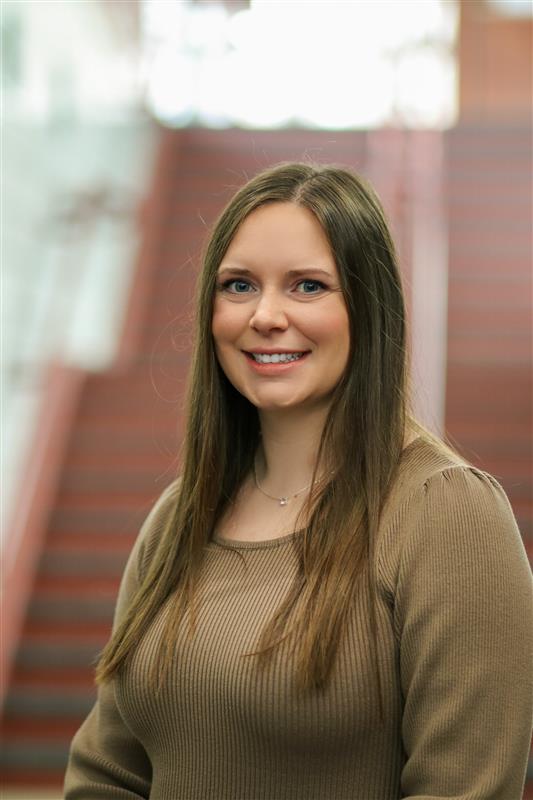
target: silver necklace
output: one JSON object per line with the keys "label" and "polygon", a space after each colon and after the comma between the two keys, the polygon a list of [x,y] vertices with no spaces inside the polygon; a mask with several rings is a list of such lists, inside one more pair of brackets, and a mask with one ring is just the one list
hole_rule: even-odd
{"label": "silver necklace", "polygon": [[289,501],[308,489],[310,488],[311,484],[309,484],[296,492],[290,495],[279,497],[273,496],[264,491],[260,485],[257,479],[255,464],[255,460],[253,463],[253,475],[255,484],[258,490],[264,495],[270,499],[275,500],[279,503],[280,506],[286,506],[289,502]]}

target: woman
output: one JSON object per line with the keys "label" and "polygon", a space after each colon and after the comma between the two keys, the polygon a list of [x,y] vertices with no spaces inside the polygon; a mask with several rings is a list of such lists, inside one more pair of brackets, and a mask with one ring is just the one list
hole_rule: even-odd
{"label": "woman", "polygon": [[531,661],[532,629],[531,576],[518,530],[504,491],[491,476],[471,466],[422,427],[409,412],[404,301],[392,242],[378,199],[360,178],[341,168],[287,163],[261,173],[239,191],[218,220],[207,248],[201,278],[182,476],[165,491],[146,520],[127,565],[118,600],[114,632],[98,664],[99,701],[73,740],[66,780],[66,798],[149,798],[156,800],[395,800],[401,797],[519,800],[523,787],[532,723]]}

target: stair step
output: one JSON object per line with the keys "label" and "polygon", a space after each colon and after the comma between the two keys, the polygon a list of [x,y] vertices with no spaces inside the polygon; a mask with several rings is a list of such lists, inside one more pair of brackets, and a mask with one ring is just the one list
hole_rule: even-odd
{"label": "stair step", "polygon": [[[36,644],[39,640],[43,640],[43,645],[47,647],[57,642],[61,646],[64,642],[73,638],[84,637],[98,637],[105,639],[109,637],[112,618],[110,614],[103,619],[56,619],[40,619],[28,618],[25,623],[22,636],[31,638],[33,644]],[[113,605],[109,604],[109,608],[113,609]]]}
{"label": "stair step", "polygon": [[112,494],[118,496],[127,494],[150,496],[157,492],[161,492],[173,480],[174,475],[161,475],[156,471],[142,470],[124,472],[113,469],[97,469],[73,467],[61,478],[59,498],[73,494],[86,494],[90,496],[102,493],[107,495]]}
{"label": "stair step", "polygon": [[64,720],[69,718],[78,720],[83,718],[87,715],[94,704],[96,694],[94,690],[88,690],[59,687],[54,690],[48,686],[46,690],[38,689],[30,689],[26,688],[22,690],[13,687],[5,701],[4,712],[6,719],[22,718],[27,717],[31,719],[49,719],[52,726],[55,718]]}
{"label": "stair step", "polygon": [[179,449],[179,441],[177,435],[160,434],[146,426],[146,429],[113,431],[112,437],[108,431],[94,430],[82,430],[76,429],[73,434],[70,450],[71,452],[88,454],[96,452],[103,455],[114,454],[123,454],[147,456],[151,454],[163,451],[175,455]]}
{"label": "stair step", "polygon": [[42,557],[39,568],[40,577],[49,578],[53,576],[60,578],[68,578],[72,576],[81,576],[85,577],[98,576],[120,576],[123,571],[127,557],[127,551],[124,547],[118,550],[103,552],[93,551],[52,550],[48,550]]}
{"label": "stair step", "polygon": [[[94,553],[94,541],[85,534],[73,530],[67,533],[51,532],[48,539],[45,557],[56,555],[60,556],[64,553],[71,555],[77,554],[81,557]],[[124,563],[136,540],[138,532],[124,533],[117,536],[111,536],[99,539],[98,550],[106,560],[110,554],[123,555]]]}
{"label": "stair step", "polygon": [[44,770],[31,771],[27,768],[23,769],[10,768],[9,770],[4,769],[0,774],[2,785],[10,793],[2,795],[2,800],[62,800],[62,790],[64,779],[64,769],[43,771]]}
{"label": "stair step", "polygon": [[148,413],[152,403],[158,399],[157,391],[150,381],[150,377],[147,370],[143,370],[143,375],[133,386],[131,382],[124,382],[101,386],[96,390],[90,390],[81,400],[79,410],[80,415],[84,418],[96,413],[108,412],[112,415],[118,415],[122,412],[134,414],[138,412]]}
{"label": "stair step", "polygon": [[42,574],[37,577],[35,584],[34,591],[38,593],[42,592],[47,593],[54,591],[62,595],[66,599],[70,600],[73,592],[77,593],[81,592],[85,594],[92,592],[96,595],[108,597],[114,593],[116,597],[120,583],[120,573],[109,575],[64,575],[60,579],[55,575],[48,576]]}
{"label": "stair step", "polygon": [[86,630],[89,624],[97,625],[111,623],[116,602],[116,593],[112,593],[108,598],[92,597],[80,598],[76,593],[69,597],[67,602],[61,597],[48,598],[37,594],[29,606],[27,618],[30,626],[49,624],[54,624],[61,627],[61,631],[65,632],[66,626],[78,622],[80,627],[80,632]]}
{"label": "stair step", "polygon": [[[162,398],[169,391],[177,398],[178,394],[183,395],[185,369],[176,369],[174,365],[170,365],[170,359],[164,359],[165,363],[160,363],[158,369],[172,370],[173,374],[172,379],[165,379],[165,392],[161,391],[162,387],[158,386],[159,377],[156,375],[153,386],[148,374],[143,380],[143,386],[132,389],[121,387],[100,391],[83,400],[79,411],[80,419],[84,421],[96,418],[106,418],[118,421],[124,417],[130,419],[137,418],[144,425],[156,423],[158,418],[158,412],[165,408],[165,404]],[[180,408],[177,403],[169,403],[167,408],[169,417],[174,417],[177,425],[181,419]]]}
{"label": "stair step", "polygon": [[162,413],[156,406],[152,411],[135,414],[130,412],[120,415],[118,409],[116,415],[110,415],[107,410],[98,415],[84,416],[78,420],[77,429],[79,435],[85,435],[98,436],[111,433],[114,439],[119,433],[125,433],[129,435],[133,432],[137,436],[143,432],[153,437],[155,434],[168,438],[169,442],[177,441],[178,431],[178,419],[171,413]]}
{"label": "stair step", "polygon": [[25,668],[20,666],[16,666],[11,677],[11,685],[18,690],[24,690],[28,688],[35,688],[58,685],[89,690],[94,689],[95,685],[95,675],[94,668],[88,666],[84,669],[78,668],[74,670],[65,668],[61,666],[36,669],[30,666]]}
{"label": "stair step", "polygon": [[[10,773],[14,778],[14,773],[29,768],[34,779],[36,770],[49,774],[45,778],[55,773],[64,772],[67,763],[70,744],[68,740],[55,742],[51,741],[46,742],[29,740],[21,742],[5,742],[0,753],[0,767],[2,771],[2,782],[4,786],[10,780]],[[37,781],[29,785],[40,785]]]}
{"label": "stair step", "polygon": [[[190,363],[190,349],[184,347],[180,339],[164,359],[159,348],[147,351],[141,350],[135,354],[134,361],[125,372],[92,374],[88,379],[81,403],[81,409],[96,403],[102,399],[124,403],[130,399],[148,399],[157,394],[157,382],[164,379],[171,380],[181,375],[184,369],[188,370]],[[159,317],[159,334],[166,325],[174,334],[187,333],[189,337],[188,346],[191,342],[191,330],[189,320],[165,320]],[[168,283],[172,276],[171,270],[167,269],[163,282]],[[178,290],[181,294],[181,276],[180,274]],[[169,366],[168,361],[170,359],[170,371],[167,371]]]}
{"label": "stair step", "polygon": [[87,669],[93,667],[101,651],[109,639],[109,631],[107,634],[88,637],[69,636],[60,641],[58,636],[53,644],[39,637],[29,636],[23,636],[15,664],[15,670],[44,669]]}
{"label": "stair step", "polygon": [[48,718],[20,717],[12,717],[3,721],[0,730],[0,734],[3,740],[8,737],[14,741],[21,742],[28,740],[38,741],[42,739],[64,742],[70,742],[84,718],[53,718],[52,724]]}
{"label": "stair step", "polygon": [[105,509],[98,507],[82,508],[54,509],[50,518],[50,529],[54,532],[63,532],[74,529],[89,535],[108,535],[112,533],[119,535],[138,531],[140,526],[146,517],[152,504],[152,501],[140,503],[138,507],[112,507]]}
{"label": "stair step", "polygon": [[160,475],[175,474],[177,464],[176,451],[172,451],[168,448],[164,449],[158,447],[149,452],[138,454],[112,451],[104,452],[97,449],[93,451],[87,451],[72,449],[66,454],[65,469],[66,474],[70,468],[89,470],[102,470],[106,472],[123,472],[127,474],[134,474],[141,470],[149,469]]}
{"label": "stair step", "polygon": [[145,486],[143,492],[132,487],[129,491],[117,492],[113,486],[106,492],[101,490],[97,492],[81,491],[66,491],[62,489],[56,500],[54,513],[60,513],[73,511],[84,514],[90,511],[96,511],[102,513],[131,513],[148,512],[156,497],[156,492],[153,488]]}

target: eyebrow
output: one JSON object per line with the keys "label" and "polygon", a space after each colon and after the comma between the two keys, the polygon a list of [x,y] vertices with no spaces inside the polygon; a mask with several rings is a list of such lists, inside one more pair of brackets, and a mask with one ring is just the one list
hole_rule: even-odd
{"label": "eyebrow", "polygon": [[[288,271],[287,274],[290,278],[304,275],[315,274],[320,274],[330,278],[336,277],[332,273],[317,267],[308,267],[310,268],[293,269]],[[232,274],[249,276],[253,276],[253,272],[250,270],[245,268],[229,267],[225,267],[216,274],[221,275],[226,274]]]}

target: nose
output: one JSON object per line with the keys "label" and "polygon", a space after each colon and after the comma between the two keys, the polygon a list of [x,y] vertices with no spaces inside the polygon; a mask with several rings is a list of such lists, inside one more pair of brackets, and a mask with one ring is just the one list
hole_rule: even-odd
{"label": "nose", "polygon": [[287,316],[284,307],[283,298],[276,292],[263,292],[256,303],[254,310],[249,323],[251,328],[261,333],[267,333],[273,330],[286,330],[289,324]]}

